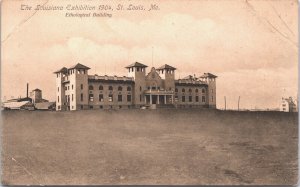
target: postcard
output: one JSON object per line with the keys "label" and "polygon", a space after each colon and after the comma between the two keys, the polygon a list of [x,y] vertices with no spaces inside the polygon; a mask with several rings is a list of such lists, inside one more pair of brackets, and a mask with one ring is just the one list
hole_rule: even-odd
{"label": "postcard", "polygon": [[1,0],[1,184],[6,185],[296,185],[298,179],[298,1],[293,0],[67,0]]}

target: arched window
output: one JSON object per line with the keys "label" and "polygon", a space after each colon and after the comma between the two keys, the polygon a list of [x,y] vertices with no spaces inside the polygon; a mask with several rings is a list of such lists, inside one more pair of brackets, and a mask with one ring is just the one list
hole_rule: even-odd
{"label": "arched window", "polygon": [[183,87],[182,92],[185,92],[185,89]]}
{"label": "arched window", "polygon": [[103,86],[101,84],[99,87],[99,90],[103,90]]}
{"label": "arched window", "polygon": [[198,93],[198,89],[195,89],[195,92]]}
{"label": "arched window", "polygon": [[89,90],[93,90],[93,86],[91,84],[89,87]]}
{"label": "arched window", "polygon": [[205,89],[203,87],[202,92],[203,93],[205,93]]}
{"label": "arched window", "polygon": [[190,94],[192,91],[191,87],[189,90]]}
{"label": "arched window", "polygon": [[122,91],[122,87],[120,85],[118,88],[118,91]]}
{"label": "arched window", "polygon": [[129,85],[127,88],[127,91],[131,91],[131,87]]}
{"label": "arched window", "polygon": [[113,87],[111,86],[109,86],[109,90],[113,90]]}
{"label": "arched window", "polygon": [[178,92],[178,88],[175,88],[175,92]]}

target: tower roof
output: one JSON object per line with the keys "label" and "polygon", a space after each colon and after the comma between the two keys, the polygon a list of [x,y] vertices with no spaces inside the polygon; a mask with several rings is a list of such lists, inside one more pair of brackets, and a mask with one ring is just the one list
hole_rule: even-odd
{"label": "tower roof", "polygon": [[62,68],[54,72],[55,73],[67,73],[67,68],[65,67]]}
{"label": "tower roof", "polygon": [[138,62],[136,62],[134,63],[129,65],[124,68],[138,67],[149,67],[145,65]]}
{"label": "tower roof", "polygon": [[217,78],[217,76],[210,73],[205,73],[201,76],[199,77],[201,78]]}
{"label": "tower roof", "polygon": [[158,68],[157,69],[157,70],[161,70],[166,69],[175,70],[177,69],[169,65],[166,64]]}
{"label": "tower roof", "polygon": [[86,66],[79,63],[77,63],[77,64],[69,68],[70,69],[90,69],[90,68]]}
{"label": "tower roof", "polygon": [[41,91],[41,90],[37,88],[33,90],[31,91]]}

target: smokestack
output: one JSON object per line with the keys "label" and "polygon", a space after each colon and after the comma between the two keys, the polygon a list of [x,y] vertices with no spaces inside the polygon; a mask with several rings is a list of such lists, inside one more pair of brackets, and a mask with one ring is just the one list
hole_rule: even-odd
{"label": "smokestack", "polygon": [[27,99],[28,97],[29,84],[27,82]]}

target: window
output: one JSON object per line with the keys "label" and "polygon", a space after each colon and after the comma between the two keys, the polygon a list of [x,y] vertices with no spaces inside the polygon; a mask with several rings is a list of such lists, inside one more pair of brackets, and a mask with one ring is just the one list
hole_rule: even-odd
{"label": "window", "polygon": [[205,93],[205,89],[203,87],[202,92],[203,93]]}
{"label": "window", "polygon": [[178,92],[178,88],[175,88],[175,92]]}
{"label": "window", "polygon": [[111,86],[109,86],[109,90],[113,90],[113,87]]}
{"label": "window", "polygon": [[214,100],[212,95],[211,100],[212,103]]}
{"label": "window", "polygon": [[189,96],[189,102],[192,102],[192,96]]}
{"label": "window", "polygon": [[140,85],[140,90],[141,92],[142,88]]}
{"label": "window", "polygon": [[122,102],[122,95],[118,95],[118,102]]}
{"label": "window", "polygon": [[185,96],[182,96],[182,102],[185,102]]}
{"label": "window", "polygon": [[140,93],[140,103],[142,100],[142,95]]}
{"label": "window", "polygon": [[195,89],[195,92],[198,93],[198,89]]}
{"label": "window", "polygon": [[131,91],[131,87],[129,85],[127,88],[127,91]]}
{"label": "window", "polygon": [[195,98],[196,103],[197,102],[199,102],[199,97],[197,95]]}
{"label": "window", "polygon": [[68,89],[69,91],[69,87],[68,85]]}
{"label": "window", "polygon": [[81,109],[83,109],[83,105],[80,105]]}
{"label": "window", "polygon": [[89,87],[89,90],[93,90],[93,86],[91,84]]}
{"label": "window", "polygon": [[58,106],[59,111],[60,110],[60,106]]}
{"label": "window", "polygon": [[103,90],[103,86],[101,84],[99,87],[99,90]]}
{"label": "window", "polygon": [[83,101],[83,94],[81,92],[81,101]]}
{"label": "window", "polygon": [[93,95],[94,94],[89,94],[89,101],[93,102],[92,101],[94,100]]}
{"label": "window", "polygon": [[59,99],[59,95],[58,98],[58,104],[60,102]]}
{"label": "window", "polygon": [[113,95],[111,94],[109,94],[109,102],[113,102]]}
{"label": "window", "polygon": [[127,102],[131,102],[131,95],[127,95]]}
{"label": "window", "polygon": [[120,85],[118,88],[118,91],[122,91],[122,87]]}
{"label": "window", "polygon": [[93,106],[88,107],[91,109],[93,109]]}
{"label": "window", "polygon": [[140,69],[138,68],[140,67],[137,67],[137,71],[138,73]]}
{"label": "window", "polygon": [[211,93],[213,93],[213,89],[211,89]]}
{"label": "window", "polygon": [[72,101],[75,99],[73,98],[74,96],[72,93]]}
{"label": "window", "polygon": [[103,102],[104,99],[103,94],[99,94],[99,101],[102,102]]}
{"label": "window", "polygon": [[175,96],[175,102],[178,102],[178,96]]}
{"label": "window", "polygon": [[203,97],[202,95],[202,102],[207,102],[204,100],[206,100],[204,95]]}
{"label": "window", "polygon": [[74,88],[72,83],[72,85],[72,91]]}
{"label": "window", "polygon": [[182,92],[185,92],[185,89],[183,87]]}
{"label": "window", "polygon": [[285,104],[281,105],[284,107],[287,105]]}
{"label": "window", "polygon": [[192,91],[191,87],[189,90],[190,94]]}
{"label": "window", "polygon": [[83,84],[81,84],[81,91],[83,88]]}
{"label": "window", "polygon": [[58,88],[58,93],[59,91],[59,86]]}
{"label": "window", "polygon": [[100,109],[103,109],[103,107],[104,106],[100,105]]}

